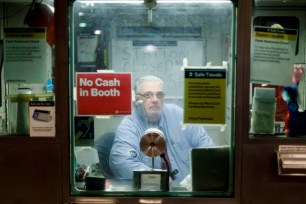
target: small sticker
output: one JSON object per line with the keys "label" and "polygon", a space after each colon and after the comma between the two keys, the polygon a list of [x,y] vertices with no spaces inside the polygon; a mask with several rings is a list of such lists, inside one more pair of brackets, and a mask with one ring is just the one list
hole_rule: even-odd
{"label": "small sticker", "polygon": [[136,158],[137,156],[137,154],[135,150],[130,150],[130,155],[132,158]]}

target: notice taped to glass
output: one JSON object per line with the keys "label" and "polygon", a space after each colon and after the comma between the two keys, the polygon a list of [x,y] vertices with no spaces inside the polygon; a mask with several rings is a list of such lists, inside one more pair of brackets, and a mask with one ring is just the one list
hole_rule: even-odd
{"label": "notice taped to glass", "polygon": [[284,85],[291,84],[291,77],[287,77],[292,75],[292,68],[294,63],[294,59],[297,42],[298,30],[294,29],[278,29],[269,27],[259,26],[254,26],[252,36],[251,64],[251,82],[256,83],[260,83],[276,85]]}
{"label": "notice taped to glass", "polygon": [[29,103],[30,129],[30,137],[55,137],[55,102],[53,101],[30,101]]}
{"label": "notice taped to glass", "polygon": [[46,38],[46,28],[4,28],[4,78],[5,82],[10,83],[44,83],[47,79],[47,56],[48,54]]}
{"label": "notice taped to glass", "polygon": [[224,124],[225,122],[226,85],[226,69],[222,68],[193,69],[185,68],[185,77],[184,100],[184,123],[199,124]]}

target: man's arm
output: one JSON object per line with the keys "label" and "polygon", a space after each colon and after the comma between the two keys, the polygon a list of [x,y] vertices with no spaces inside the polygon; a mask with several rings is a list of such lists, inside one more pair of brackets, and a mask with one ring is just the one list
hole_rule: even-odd
{"label": "man's arm", "polygon": [[189,135],[188,137],[191,147],[204,147],[215,146],[214,142],[213,141],[209,136],[203,127],[204,126],[190,125],[188,126],[187,127],[187,135]]}
{"label": "man's arm", "polygon": [[[180,128],[183,130],[183,134],[187,139],[190,145],[190,147],[196,147],[211,146],[215,146],[214,142],[213,141],[209,136],[203,127],[204,126],[198,125],[186,125],[186,128],[182,127]],[[175,127],[175,125],[177,125],[181,126],[181,124],[183,120],[183,109],[180,107],[174,104],[168,104],[166,109],[167,113],[165,113],[166,120],[168,121],[168,126],[171,128],[175,129],[179,129],[179,127]],[[179,124],[175,124],[175,122],[177,123]]]}
{"label": "man's arm", "polygon": [[143,163],[142,162],[142,158],[143,156],[141,152],[139,147],[140,137],[139,135],[141,130],[139,130],[135,124],[128,120],[124,120],[119,126],[116,132],[116,136],[113,145],[110,157],[109,164],[112,171],[116,178],[127,179],[131,179],[133,175],[133,170],[144,169],[150,168]]}

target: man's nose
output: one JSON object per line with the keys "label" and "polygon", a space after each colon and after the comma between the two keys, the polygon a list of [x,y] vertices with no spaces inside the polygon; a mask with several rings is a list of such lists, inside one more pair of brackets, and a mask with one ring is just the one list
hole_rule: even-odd
{"label": "man's nose", "polygon": [[155,94],[154,93],[151,99],[153,101],[157,101],[158,99],[157,95]]}

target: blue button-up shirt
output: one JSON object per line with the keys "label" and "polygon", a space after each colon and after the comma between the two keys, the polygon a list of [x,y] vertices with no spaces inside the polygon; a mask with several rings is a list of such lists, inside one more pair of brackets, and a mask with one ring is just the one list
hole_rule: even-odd
{"label": "blue button-up shirt", "polygon": [[[178,170],[178,172],[175,176],[175,183],[179,182],[185,178],[190,172],[190,164],[189,151],[191,148],[208,146],[214,146],[214,142],[212,140],[207,134],[203,127],[199,125],[182,125],[183,117],[183,110],[178,106],[174,104],[165,104],[162,116],[159,125],[155,128],[158,128],[164,132],[165,139],[167,147],[167,152],[169,156],[172,170]],[[133,111],[132,115],[126,116],[121,122],[117,129],[115,138],[110,157],[109,164],[116,178],[125,179],[132,179],[133,175],[133,170],[147,170],[152,168],[152,158],[144,155],[140,149],[140,141],[144,133],[148,128],[148,126],[143,118],[139,114],[137,111]],[[161,157],[154,157],[154,169],[161,169]]]}

